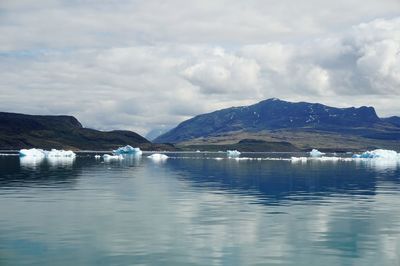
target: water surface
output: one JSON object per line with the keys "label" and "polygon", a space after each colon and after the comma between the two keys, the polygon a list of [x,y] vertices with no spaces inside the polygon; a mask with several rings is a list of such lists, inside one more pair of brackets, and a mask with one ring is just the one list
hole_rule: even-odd
{"label": "water surface", "polygon": [[[311,161],[294,163],[288,160],[232,160],[219,153],[177,153],[164,162],[155,162],[147,158],[126,157],[123,161],[104,162],[89,155],[81,154],[74,160],[21,160],[15,156],[0,156],[0,265],[400,265],[400,167],[397,163],[380,164],[353,162],[327,162]],[[291,158],[289,154],[247,154],[248,157],[280,157]]]}

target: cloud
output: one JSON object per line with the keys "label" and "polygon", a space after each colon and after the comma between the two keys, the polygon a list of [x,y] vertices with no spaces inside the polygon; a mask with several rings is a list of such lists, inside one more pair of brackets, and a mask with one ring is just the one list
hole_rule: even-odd
{"label": "cloud", "polygon": [[208,51],[195,63],[184,69],[183,76],[194,85],[199,87],[202,93],[207,94],[236,94],[241,92],[245,92],[247,93],[253,91],[253,95],[257,93],[258,87],[258,76],[260,69],[259,65],[252,59],[237,56],[233,54],[227,54],[222,48],[215,48],[211,54],[208,54]]}
{"label": "cloud", "polygon": [[[0,2],[0,102],[3,111],[9,111],[39,114],[69,114],[77,116],[84,125],[100,129],[131,129],[144,134],[154,128],[169,128],[197,114],[231,106],[250,104],[270,97],[319,102],[336,106],[375,105],[381,115],[400,114],[398,107],[400,78],[400,18],[392,16],[399,3],[393,0],[379,1],[341,0],[329,4],[314,0],[308,0],[296,5],[287,0],[278,3],[270,1],[227,1],[223,0],[198,2],[173,0],[166,4],[160,1],[57,1],[47,0],[39,5],[34,1],[5,1]],[[339,12],[342,19],[336,20]]]}

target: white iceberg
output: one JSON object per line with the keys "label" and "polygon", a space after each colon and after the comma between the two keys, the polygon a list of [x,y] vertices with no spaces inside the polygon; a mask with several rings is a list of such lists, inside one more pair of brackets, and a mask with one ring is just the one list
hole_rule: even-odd
{"label": "white iceberg", "polygon": [[124,158],[121,154],[117,155],[113,155],[105,154],[104,153],[103,158],[105,161],[116,160],[123,160]]}
{"label": "white iceberg", "polygon": [[326,154],[319,151],[316,149],[312,149],[311,153],[310,151],[310,156],[313,157],[320,157]]}
{"label": "white iceberg", "polygon": [[76,156],[76,155],[73,151],[69,150],[59,150],[53,149],[50,151],[44,151],[47,158],[63,158],[61,157],[75,158]]}
{"label": "white iceberg", "polygon": [[113,150],[113,153],[116,154],[129,154],[142,155],[142,152],[139,147],[135,148],[129,145],[126,145],[128,146],[118,148],[117,150]]}
{"label": "white iceberg", "polygon": [[45,157],[45,153],[44,150],[40,149],[36,149],[34,148],[32,149],[21,149],[19,152],[20,157],[30,157],[43,158]]}
{"label": "white iceberg", "polygon": [[163,161],[169,158],[167,155],[163,154],[162,154],[157,153],[153,154],[147,157],[148,158],[149,158],[155,161]]}
{"label": "white iceberg", "polygon": [[307,162],[307,159],[309,158],[305,157],[291,157],[291,161],[294,162],[299,162],[303,163]]}
{"label": "white iceberg", "polygon": [[241,153],[237,150],[227,150],[227,153],[228,157],[236,157],[240,156]]}
{"label": "white iceberg", "polygon": [[67,151],[63,150],[59,150],[53,149],[49,151],[38,149],[33,148],[31,149],[21,149],[19,152],[20,157],[26,157],[45,158],[55,158],[55,157],[59,158],[64,157],[75,158],[76,154],[72,151],[68,150]]}
{"label": "white iceberg", "polygon": [[395,160],[400,160],[400,153],[395,152],[397,151],[381,149],[377,149],[372,151],[367,151],[361,154],[354,154],[352,158],[372,159],[376,159]]}
{"label": "white iceberg", "polygon": [[100,159],[101,157],[101,156],[96,154],[94,157],[96,158],[94,159]]}
{"label": "white iceberg", "polygon": [[345,161],[349,161],[350,158],[346,158],[331,156],[325,157],[327,156],[322,156],[320,157],[291,157],[290,161],[293,163],[305,163],[309,161],[312,162],[330,162]]}

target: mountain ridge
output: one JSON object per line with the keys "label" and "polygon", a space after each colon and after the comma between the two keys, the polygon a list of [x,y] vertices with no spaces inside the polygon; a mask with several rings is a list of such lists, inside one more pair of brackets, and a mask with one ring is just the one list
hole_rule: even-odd
{"label": "mountain ridge", "polygon": [[165,145],[153,144],[145,138],[134,132],[125,130],[101,131],[83,127],[81,123],[73,116],[61,115],[33,115],[5,112],[0,112],[0,149],[5,150],[11,149],[32,148],[38,148],[49,149],[53,148],[60,149],[85,150],[111,150],[128,144],[134,146],[147,150],[156,150],[160,149],[171,150],[176,149],[170,145]]}
{"label": "mountain ridge", "polygon": [[400,126],[395,125],[397,121],[394,117],[388,120],[379,118],[373,107],[362,106],[357,108],[356,107],[340,108],[324,105],[319,103],[297,102],[288,102],[275,98],[271,98],[248,106],[232,107],[196,116],[181,123],[171,130],[155,139],[154,142],[161,143],[167,142],[176,144],[197,139],[205,139],[235,132],[242,133],[255,133],[267,131],[299,131],[313,133],[323,132],[341,135],[350,135],[369,139],[396,140],[400,140]]}

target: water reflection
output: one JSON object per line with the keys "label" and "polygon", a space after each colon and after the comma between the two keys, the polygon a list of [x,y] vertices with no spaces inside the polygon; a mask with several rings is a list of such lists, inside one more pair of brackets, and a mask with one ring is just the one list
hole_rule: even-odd
{"label": "water reflection", "polygon": [[[370,171],[360,170],[355,163],[347,162],[338,162],[334,164],[318,162],[311,162],[304,164],[292,164],[286,161],[244,162],[238,162],[227,160],[222,161],[204,160],[169,160],[166,166],[175,171],[180,172],[179,178],[191,183],[194,186],[206,187],[219,190],[247,195],[251,194],[260,197],[261,201],[266,204],[279,204],[283,200],[289,200],[302,202],[309,199],[321,199],[322,197],[339,194],[360,195],[370,196],[375,194],[377,182],[377,177],[375,171]],[[399,184],[399,179],[398,171],[383,177]]]}
{"label": "water reflection", "polygon": [[37,168],[42,162],[43,164],[44,158],[40,157],[30,157],[27,156],[23,157],[19,157],[19,160],[21,167],[28,168],[32,168],[34,169]]}
{"label": "water reflection", "polygon": [[75,157],[48,157],[48,158],[24,156],[25,157],[19,157],[19,160],[21,167],[26,168],[34,168],[32,169],[38,168],[41,164],[46,163],[53,167],[61,166],[62,167],[72,167],[72,166],[75,161]]}
{"label": "water reflection", "polygon": [[18,157],[7,157],[0,160],[0,188],[4,187],[16,189],[34,187],[58,187],[64,189],[70,189],[76,182],[79,175],[82,170],[82,165],[75,165],[75,158],[46,158]]}
{"label": "water reflection", "polygon": [[126,166],[124,167],[131,166],[139,166],[142,160],[142,156],[133,154],[123,154],[121,159],[106,159],[100,158],[102,159],[96,159],[96,161],[112,166],[117,166],[115,165],[122,166]]}
{"label": "water reflection", "polygon": [[[124,157],[124,160],[107,163],[90,156],[80,155],[72,164],[52,166],[47,160],[33,168],[27,167],[16,158],[0,161],[0,195],[2,202],[0,206],[0,245],[1,263],[19,265],[100,265],[129,265],[133,264],[154,265],[376,265],[398,265],[400,250],[400,209],[398,202],[400,186],[400,174],[398,168],[380,172],[365,165],[352,162],[292,164],[288,161],[248,161],[193,159],[168,159],[162,164],[157,164],[146,158]],[[6,194],[11,186],[14,190]]]}
{"label": "water reflection", "polygon": [[47,160],[50,166],[55,167],[59,167],[57,166],[64,167],[72,167],[73,163],[74,163],[76,158],[74,157],[50,157],[52,158],[47,158]]}
{"label": "water reflection", "polygon": [[364,166],[374,170],[379,173],[380,172],[384,172],[382,173],[388,172],[392,172],[400,168],[400,161],[398,160],[375,159],[366,159],[364,160],[356,160],[356,163]]}

